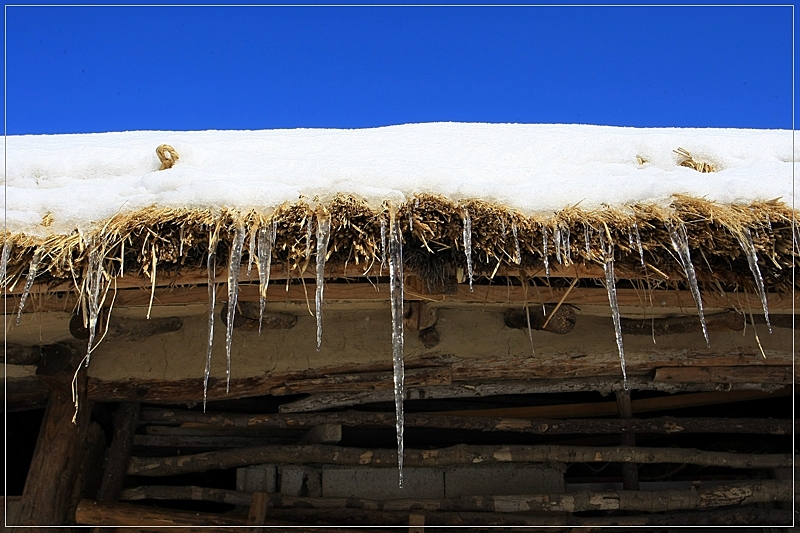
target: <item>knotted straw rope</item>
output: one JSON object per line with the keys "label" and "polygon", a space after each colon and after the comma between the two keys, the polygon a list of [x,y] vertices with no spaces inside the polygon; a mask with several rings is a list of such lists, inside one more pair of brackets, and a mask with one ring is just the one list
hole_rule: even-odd
{"label": "knotted straw rope", "polygon": [[160,170],[163,170],[171,168],[179,158],[178,154],[171,145],[163,144],[156,149],[156,153],[159,158],[161,162]]}

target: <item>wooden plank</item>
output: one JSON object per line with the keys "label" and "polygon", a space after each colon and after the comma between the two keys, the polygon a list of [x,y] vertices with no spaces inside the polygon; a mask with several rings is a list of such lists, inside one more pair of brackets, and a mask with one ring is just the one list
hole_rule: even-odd
{"label": "wooden plank", "polygon": [[[389,372],[362,372],[364,373],[338,374],[317,378],[287,381],[284,385],[271,389],[270,394],[278,396],[302,393],[314,391],[334,392],[344,390],[370,390],[391,389],[393,385],[393,375]],[[408,368],[405,373],[404,383],[408,386],[447,385],[451,384],[451,372],[449,367]]]}
{"label": "wooden plank", "polygon": [[[791,434],[793,426],[792,421],[787,419],[745,418],[682,418],[668,417],[637,419],[549,419],[464,417],[435,414],[407,413],[405,417],[405,427],[424,427],[446,429],[459,429],[481,431],[504,431],[537,434],[615,434],[627,431],[658,434],[685,433],[739,433],[785,435]],[[357,411],[311,414],[251,414],[211,413],[166,409],[145,409],[142,413],[142,421],[151,423],[196,424],[203,426],[203,431],[210,432],[217,428],[240,431],[247,427],[252,431],[262,428],[311,428],[331,424],[350,427],[395,427],[395,413],[384,413]]]}
{"label": "wooden plank", "polygon": [[692,382],[731,383],[772,383],[791,384],[793,379],[793,370],[791,366],[764,366],[760,367],[662,367],[656,369],[654,381],[659,382],[679,382],[683,383]]}
{"label": "wooden plank", "polygon": [[[483,464],[525,462],[588,462],[683,463],[734,468],[768,468],[785,467],[792,464],[792,456],[788,454],[742,454],[703,451],[694,449],[616,447],[612,448],[550,445],[536,446],[480,446],[459,445],[448,448],[433,450],[406,450],[404,456],[405,467],[430,466],[447,466],[457,464]],[[396,450],[352,448],[324,445],[298,445],[294,446],[271,446],[215,451],[198,454],[163,457],[132,457],[127,471],[129,475],[166,476],[268,463],[287,464],[304,464],[315,463],[354,466],[397,467],[397,454]]]}
{"label": "wooden plank", "polygon": [[161,509],[124,503],[108,502],[101,502],[87,499],[80,502],[76,511],[75,520],[78,525],[109,526],[207,526],[238,526],[247,525],[245,520],[241,518],[202,512],[195,512]]}
{"label": "wooden plank", "polygon": [[[616,401],[546,406],[535,406],[493,409],[468,410],[437,412],[441,415],[456,416],[489,417],[530,418],[574,418],[588,416],[615,416],[618,411]],[[790,388],[785,388],[780,391],[773,393],[746,390],[721,392],[708,392],[632,400],[631,405],[634,413],[650,412],[728,403],[786,396],[792,395]]]}
{"label": "wooden plank", "polygon": [[145,500],[166,500],[205,501],[229,504],[239,506],[249,507],[254,493],[223,489],[194,486],[172,486],[154,485],[152,486],[142,486],[126,489],[121,492],[119,499],[124,501]]}
{"label": "wooden plank", "polygon": [[269,498],[267,493],[263,492],[254,492],[252,497],[247,520],[248,525],[264,525],[266,521],[267,513],[269,506]]}

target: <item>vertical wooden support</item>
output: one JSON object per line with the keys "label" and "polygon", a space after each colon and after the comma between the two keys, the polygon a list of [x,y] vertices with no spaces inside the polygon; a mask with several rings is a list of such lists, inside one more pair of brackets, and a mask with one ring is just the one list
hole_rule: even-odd
{"label": "vertical wooden support", "polygon": [[[639,490],[638,472],[637,463],[622,463],[623,487],[624,490]],[[619,414],[621,418],[632,418],[632,408],[630,394],[630,390],[616,392],[616,397]],[[621,444],[625,446],[636,446],[635,432],[623,432],[621,436]]]}
{"label": "vertical wooden support", "polygon": [[425,517],[423,514],[409,514],[409,524],[408,533],[424,533]]}
{"label": "vertical wooden support", "polygon": [[265,492],[254,492],[253,495],[247,521],[248,525],[265,525],[267,511],[269,507],[269,495]]}
{"label": "vertical wooden support", "polygon": [[78,402],[80,407],[76,415],[70,391],[73,374],[79,363],[80,357],[74,357],[55,367],[51,364],[44,370],[41,365],[37,372],[50,387],[51,392],[21,499],[18,519],[19,525],[65,525],[73,518],[69,516],[70,502],[77,476],[83,465],[85,436],[90,424],[91,405],[86,398],[86,371],[81,369],[77,381]]}
{"label": "vertical wooden support", "polygon": [[97,496],[98,501],[117,501],[122,490],[135,433],[139,421],[140,409],[140,403],[134,403],[126,402],[121,404],[113,416],[114,428],[114,435],[108,451],[106,466]]}

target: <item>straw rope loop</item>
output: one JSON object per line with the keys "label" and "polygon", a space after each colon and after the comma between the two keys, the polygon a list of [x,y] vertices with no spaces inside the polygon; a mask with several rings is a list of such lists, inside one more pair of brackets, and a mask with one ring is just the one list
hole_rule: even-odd
{"label": "straw rope loop", "polygon": [[680,147],[673,152],[684,158],[679,164],[679,166],[687,167],[702,173],[706,173],[717,172],[714,166],[708,163],[695,161],[688,151]]}
{"label": "straw rope loop", "polygon": [[156,154],[161,162],[161,166],[159,170],[171,169],[179,158],[179,156],[175,149],[169,145],[165,144],[159,145],[156,150]]}

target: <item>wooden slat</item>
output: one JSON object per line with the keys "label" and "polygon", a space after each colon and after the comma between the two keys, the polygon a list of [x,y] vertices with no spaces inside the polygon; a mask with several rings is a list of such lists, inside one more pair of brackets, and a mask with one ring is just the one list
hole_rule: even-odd
{"label": "wooden slat", "polygon": [[[389,389],[393,387],[393,378],[391,372],[366,372],[362,373],[340,374],[303,380],[290,380],[283,385],[270,390],[271,394],[277,396],[310,392],[332,392],[346,390],[372,390]],[[431,367],[406,370],[404,380],[405,386],[447,385],[451,384],[451,371],[449,367]]]}
{"label": "wooden slat", "polygon": [[792,382],[793,370],[791,366],[764,366],[760,367],[662,367],[656,369],[654,381],[659,382],[667,382],[696,383],[701,382],[724,383],[773,383],[788,384]]}
{"label": "wooden slat", "polygon": [[247,525],[246,520],[240,518],[201,512],[180,511],[141,506],[124,503],[108,502],[102,502],[90,500],[83,500],[78,505],[75,516],[75,520],[78,525],[111,526],[204,526],[208,525],[219,526],[236,526]]}

